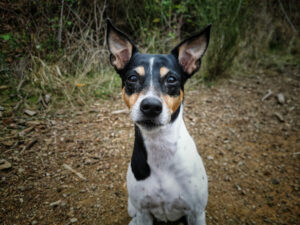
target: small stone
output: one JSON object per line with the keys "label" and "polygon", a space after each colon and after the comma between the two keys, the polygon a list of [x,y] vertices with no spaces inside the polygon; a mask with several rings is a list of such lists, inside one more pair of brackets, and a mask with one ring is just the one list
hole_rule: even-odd
{"label": "small stone", "polygon": [[284,122],[284,118],[283,117],[279,112],[275,112],[274,114],[276,117],[280,122]]}
{"label": "small stone", "polygon": [[46,94],[44,99],[46,104],[48,104],[49,103],[51,99],[51,95],[50,94]]}
{"label": "small stone", "polygon": [[213,160],[214,158],[214,157],[210,155],[208,156],[207,157],[208,160]]}
{"label": "small stone", "polygon": [[278,185],[279,183],[280,182],[276,179],[274,178],[273,177],[272,182],[274,185]]}
{"label": "small stone", "polygon": [[227,175],[224,180],[228,182],[231,181],[231,178]]}
{"label": "small stone", "polygon": [[6,109],[4,107],[0,106],[0,111],[4,111]]}
{"label": "small stone", "polygon": [[33,116],[37,114],[35,111],[30,110],[26,109],[25,111],[24,109],[24,114],[28,115],[29,116]]}
{"label": "small stone", "polygon": [[243,190],[242,189],[238,184],[235,184],[235,187],[239,192]]}
{"label": "small stone", "polygon": [[278,103],[280,104],[284,104],[285,102],[285,98],[283,94],[282,93],[278,93],[280,94],[277,94],[277,97],[276,95]]}
{"label": "small stone", "polygon": [[35,219],[34,221],[32,221],[31,225],[36,225],[38,223]]}
{"label": "small stone", "polygon": [[64,207],[68,204],[65,202],[61,202],[61,206]]}
{"label": "small stone", "polygon": [[89,159],[85,159],[84,164],[85,165],[89,165],[93,162]]}
{"label": "small stone", "polygon": [[78,222],[78,219],[76,218],[71,218],[70,221],[70,223],[74,223]]}
{"label": "small stone", "polygon": [[11,163],[10,163],[4,159],[0,159],[0,170],[6,170],[11,169],[12,165],[11,167]]}
{"label": "small stone", "polygon": [[27,189],[23,186],[19,186],[18,189],[19,191],[23,192]]}
{"label": "small stone", "polygon": [[19,175],[20,174],[22,174],[25,170],[26,169],[20,168],[18,170]]}

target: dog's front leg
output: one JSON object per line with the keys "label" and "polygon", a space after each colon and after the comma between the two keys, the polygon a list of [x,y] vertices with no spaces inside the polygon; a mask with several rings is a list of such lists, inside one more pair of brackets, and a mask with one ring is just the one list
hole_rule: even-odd
{"label": "dog's front leg", "polygon": [[202,211],[203,212],[191,213],[191,214],[187,216],[188,225],[206,225],[205,212],[204,210],[204,212]]}
{"label": "dog's front leg", "polygon": [[129,224],[130,225],[153,225],[153,217],[149,214],[151,213],[143,212],[138,211],[136,214],[136,216],[132,218],[132,219]]}

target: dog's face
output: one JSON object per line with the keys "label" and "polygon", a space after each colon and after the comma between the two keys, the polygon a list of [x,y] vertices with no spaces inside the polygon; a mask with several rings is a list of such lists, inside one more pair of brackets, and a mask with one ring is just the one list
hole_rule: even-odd
{"label": "dog's face", "polygon": [[123,98],[126,104],[131,111],[131,117],[134,123],[146,129],[150,130],[164,126],[170,123],[176,119],[179,113],[183,101],[184,85],[187,79],[191,77],[200,67],[201,62],[201,58],[204,54],[208,46],[210,30],[210,25],[201,32],[194,36],[182,42],[172,50],[171,54],[162,55],[160,54],[144,54],[140,53],[132,41],[123,33],[116,28],[108,20],[107,41],[111,54],[110,59],[112,64],[122,79],[122,92]]}

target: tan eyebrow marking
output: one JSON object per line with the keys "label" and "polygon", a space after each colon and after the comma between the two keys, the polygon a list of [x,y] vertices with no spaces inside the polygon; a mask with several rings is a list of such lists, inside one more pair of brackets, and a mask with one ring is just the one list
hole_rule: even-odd
{"label": "tan eyebrow marking", "polygon": [[169,69],[165,67],[161,67],[160,70],[160,76],[162,77],[166,75],[170,70]]}
{"label": "tan eyebrow marking", "polygon": [[145,70],[143,66],[139,66],[134,69],[140,76],[144,76],[145,74]]}

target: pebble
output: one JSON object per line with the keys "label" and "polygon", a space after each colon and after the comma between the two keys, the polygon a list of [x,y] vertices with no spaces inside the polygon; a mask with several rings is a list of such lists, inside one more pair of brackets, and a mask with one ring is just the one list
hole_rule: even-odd
{"label": "pebble", "polygon": [[61,202],[61,206],[64,207],[68,204],[65,202]]}
{"label": "pebble", "polygon": [[280,182],[276,179],[274,178],[273,177],[272,182],[274,185],[278,185],[279,183]]}
{"label": "pebble", "polygon": [[6,109],[4,107],[0,106],[0,111],[4,111]]}
{"label": "pebble", "polygon": [[26,169],[20,168],[18,170],[19,175],[20,174],[22,174],[25,170]]}
{"label": "pebble", "polygon": [[224,180],[228,182],[231,181],[231,178],[227,175]]}
{"label": "pebble", "polygon": [[27,189],[23,186],[19,186],[18,189],[19,191],[23,192]]}
{"label": "pebble", "polygon": [[34,221],[32,221],[31,225],[36,225],[38,223],[35,219]]}
{"label": "pebble", "polygon": [[208,161],[209,160],[213,160],[214,158],[215,157],[208,155],[210,156],[207,156]]}
{"label": "pebble", "polygon": [[280,94],[277,94],[277,97],[276,95],[278,103],[280,104],[284,104],[285,102],[285,98],[283,94],[282,93],[278,93]]}
{"label": "pebble", "polygon": [[44,98],[46,104],[48,104],[49,103],[51,99],[51,95],[50,94],[46,94],[45,96],[45,100]]}
{"label": "pebble", "polygon": [[284,122],[284,118],[283,117],[279,112],[275,112],[274,114],[276,117],[280,122]]}
{"label": "pebble", "polygon": [[75,223],[79,221],[78,220],[77,218],[71,218],[70,221],[71,223]]}
{"label": "pebble", "polygon": [[24,109],[24,114],[28,115],[29,116],[33,116],[37,114],[35,111],[30,110],[26,109],[25,111]]}

